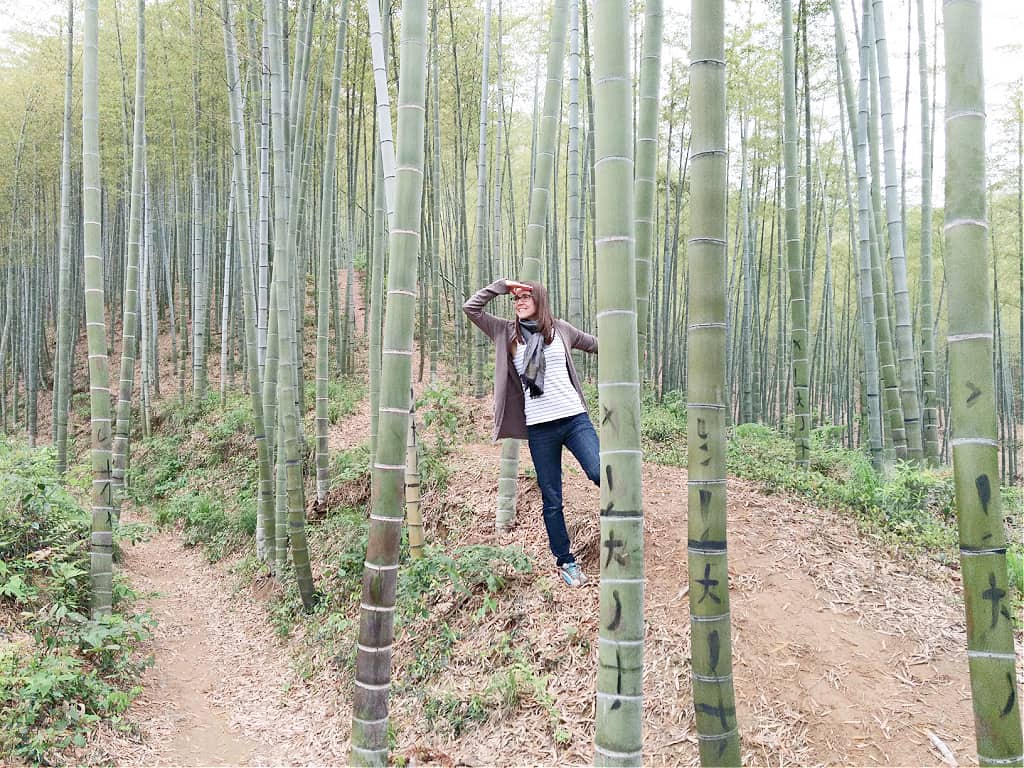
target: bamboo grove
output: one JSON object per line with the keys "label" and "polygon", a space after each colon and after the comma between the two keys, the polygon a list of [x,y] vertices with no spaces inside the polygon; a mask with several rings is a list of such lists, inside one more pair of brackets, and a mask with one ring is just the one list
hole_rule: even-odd
{"label": "bamboo grove", "polygon": [[[685,397],[689,432],[688,554],[696,721],[704,764],[738,764],[741,746],[731,681],[724,457],[730,427],[760,422],[792,435],[796,467],[806,467],[816,434],[866,452],[881,476],[901,461],[954,466],[980,762],[1021,763],[1020,711],[991,692],[1014,683],[1011,626],[996,610],[1007,585],[998,485],[1018,482],[1024,371],[1024,82],[1004,83],[985,111],[978,2],[947,0],[940,12],[922,0],[693,2],[693,10],[661,1],[493,0],[335,0],[174,0],[155,4],[87,1],[67,4],[35,32],[11,34],[0,64],[4,152],[0,159],[0,425],[55,446],[60,472],[68,469],[72,404],[88,402],[91,435],[93,611],[110,610],[113,529],[131,472],[132,438],[150,433],[154,398],[197,404],[235,388],[249,394],[258,464],[256,548],[269,574],[295,579],[307,611],[318,601],[305,535],[306,505],[328,503],[329,381],[354,372],[365,353],[370,382],[373,494],[363,591],[351,760],[361,764],[386,764],[393,610],[403,523],[418,484],[411,382],[445,376],[478,398],[489,395],[485,340],[458,311],[473,289],[505,276],[544,281],[556,315],[602,336],[600,359],[576,361],[598,386],[602,447],[601,540],[623,550],[602,564],[595,762],[638,765],[642,756],[643,566],[640,427],[642,398]],[[519,444],[506,441],[494,509],[497,530],[514,525]],[[937,113],[936,72],[945,72],[945,120]],[[938,131],[945,138],[946,162],[933,157]],[[944,177],[945,201],[933,199],[937,171]]]}

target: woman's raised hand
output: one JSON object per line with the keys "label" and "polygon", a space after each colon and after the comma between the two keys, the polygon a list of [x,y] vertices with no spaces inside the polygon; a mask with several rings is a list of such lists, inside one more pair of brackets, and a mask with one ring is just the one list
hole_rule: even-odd
{"label": "woman's raised hand", "polygon": [[522,290],[533,292],[531,286],[525,283],[507,279],[506,280],[507,293],[516,293]]}

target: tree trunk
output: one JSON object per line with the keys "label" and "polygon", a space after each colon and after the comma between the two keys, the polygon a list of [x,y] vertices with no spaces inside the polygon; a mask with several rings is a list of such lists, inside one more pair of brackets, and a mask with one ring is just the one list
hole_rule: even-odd
{"label": "tree trunk", "polygon": [[395,198],[395,152],[391,126],[390,99],[387,86],[385,36],[381,21],[378,0],[368,0],[367,5],[375,87],[378,144],[375,149],[376,164],[374,198],[373,259],[370,298],[370,365],[371,435],[371,461],[376,452],[379,418],[378,410],[380,381],[384,302],[383,295],[385,277],[386,245],[385,214],[389,230],[393,225]]}
{"label": "tree trunk", "polygon": [[[57,361],[54,390],[56,435],[56,468],[58,475],[63,476],[67,468],[67,453],[68,443],[67,426],[71,389],[71,366],[73,340],[71,336],[72,317],[71,268],[71,214],[70,207],[71,163],[70,158],[71,146],[74,49],[74,0],[68,0],[68,34],[65,77],[65,88],[63,120],[60,210],[60,229],[58,253]],[[5,397],[0,392],[0,402]]]}
{"label": "tree trunk", "polygon": [[[553,161],[556,148],[556,132],[561,108],[562,74],[568,25],[568,0],[555,0],[551,17],[546,80],[541,117],[536,121],[538,129],[528,218],[520,279],[540,281],[541,277],[541,257],[543,253],[545,229],[553,171]],[[506,530],[511,526],[515,516],[514,499],[510,511],[507,496],[502,497],[502,488],[506,494],[515,484],[518,472],[519,441],[506,437],[503,448],[495,526],[500,530]]]}
{"label": "tree trunk", "polygon": [[98,69],[98,23],[97,0],[86,0],[84,8],[83,39],[82,112],[83,157],[82,161],[84,253],[84,285],[86,306],[91,414],[91,454],[93,474],[91,499],[92,511],[91,556],[91,608],[94,619],[107,615],[111,612],[114,498],[111,477],[111,425],[109,360],[107,356],[106,323],[103,283],[103,261],[101,249],[101,186],[99,148]]}
{"label": "tree trunk", "polygon": [[125,474],[128,466],[131,404],[138,347],[139,319],[139,263],[143,213],[143,187],[145,112],[145,1],[137,0],[137,47],[130,213],[123,308],[120,382],[112,451],[112,480],[114,488],[115,512],[116,518],[125,483]]}
{"label": "tree trunk", "polygon": [[274,551],[274,526],[272,461],[264,410],[264,398],[260,380],[256,298],[254,279],[254,267],[250,235],[252,231],[249,206],[249,185],[240,93],[240,81],[231,10],[228,0],[221,0],[221,10],[224,21],[224,36],[231,119],[231,143],[234,156],[233,171],[237,195],[235,211],[237,226],[242,279],[242,302],[244,317],[247,372],[253,415],[259,472],[259,491],[257,507],[257,554],[273,567],[274,559],[267,550]]}
{"label": "tree trunk", "polygon": [[654,216],[655,215],[657,144],[663,27],[663,9],[661,0],[647,0],[645,7],[643,41],[640,64],[639,113],[636,117],[637,123],[636,150],[636,178],[634,188],[634,207],[636,219],[636,298],[638,345],[638,355],[641,363],[640,376],[644,374],[650,311],[651,267],[656,236]]}
{"label": "tree trunk", "polygon": [[854,107],[852,82],[846,51],[839,0],[832,0],[837,50],[841,71],[848,119],[855,146],[855,162],[858,184],[858,281],[860,304],[861,340],[864,358],[864,394],[867,406],[869,450],[873,467],[879,472],[882,468],[882,447],[877,340],[871,273],[871,213],[870,186],[868,178],[867,117],[866,60],[861,56],[860,103],[860,119]]}
{"label": "tree trunk", "polygon": [[424,536],[421,503],[421,490],[418,454],[418,443],[415,416],[415,401],[412,391],[410,391],[410,410],[406,448],[406,463],[404,483],[405,513],[408,534],[409,553],[411,559],[421,559],[424,555]]}
{"label": "tree trunk", "polygon": [[[476,250],[476,271],[478,284],[488,283],[486,254],[487,250],[487,121],[489,59],[491,14],[491,0],[484,0],[483,36],[481,62],[481,84],[477,173]],[[486,353],[490,345],[485,335],[476,332],[475,337],[474,395],[478,398],[483,398],[485,394],[484,367]]]}
{"label": "tree trunk", "polygon": [[[316,482],[317,504],[324,505],[329,484],[328,413],[329,337],[330,304],[332,277],[332,244],[334,240],[335,182],[337,159],[337,125],[348,11],[348,0],[343,0],[337,32],[323,173],[320,236],[317,319],[316,374]],[[335,332],[342,332],[339,326]]]}
{"label": "tree trunk", "polygon": [[867,69],[861,69],[863,79],[866,74],[869,95],[865,117],[868,123],[868,144],[871,176],[872,220],[871,241],[872,277],[880,367],[885,405],[886,422],[890,428],[883,433],[883,446],[890,460],[893,452],[898,459],[907,459],[907,443],[896,358],[893,345],[886,274],[882,266],[882,256],[884,249],[884,234],[880,228],[884,217],[880,184],[881,174],[878,150],[878,136],[880,129],[877,60],[873,52],[874,34],[870,0],[862,2],[862,26],[860,56],[868,61]]}
{"label": "tree trunk", "polygon": [[739,219],[742,274],[742,317],[739,325],[741,346],[739,423],[748,423],[752,421],[753,403],[753,316],[753,269],[751,249],[752,245],[749,235],[750,224],[749,195],[747,184],[747,140],[746,119],[744,115],[741,119],[740,139],[741,143],[741,160],[740,211]]}
{"label": "tree trunk", "polygon": [[791,0],[782,0],[783,36],[784,123],[785,196],[786,202],[785,231],[790,293],[789,301],[791,326],[790,330],[794,399],[793,412],[794,416],[793,431],[797,466],[803,468],[809,467],[810,436],[809,389],[807,311],[804,293],[804,282],[797,208],[798,186],[795,63]]}
{"label": "tree trunk", "polygon": [[231,343],[230,332],[231,301],[232,289],[232,271],[234,267],[235,210],[237,185],[232,180],[229,184],[229,194],[225,236],[224,265],[222,280],[220,339],[221,343],[220,360],[220,401],[222,409],[226,403],[228,380],[228,368],[229,348]]}
{"label": "tree trunk", "polygon": [[[567,186],[568,255],[568,322],[578,328],[583,327],[583,271],[580,181],[579,52],[580,39],[579,20],[579,1],[570,2],[568,75],[569,89],[568,107]],[[583,362],[583,353],[573,349],[572,355],[575,366],[579,369]]]}
{"label": "tree trunk", "polygon": [[885,194],[889,239],[890,264],[892,269],[895,311],[895,336],[899,361],[899,373],[904,425],[906,433],[908,457],[913,460],[922,460],[922,447],[920,409],[917,391],[916,357],[911,318],[905,252],[903,222],[900,210],[898,175],[892,119],[891,85],[888,69],[888,54],[882,0],[872,0],[874,31],[879,79],[885,174]]}
{"label": "tree trunk", "polygon": [[403,518],[405,455],[409,421],[417,267],[420,245],[423,171],[426,27],[426,9],[424,0],[407,0],[403,8],[401,63],[398,96],[398,169],[395,221],[390,234],[391,265],[388,271],[388,309],[386,320],[380,410],[380,438],[373,473],[373,493],[363,587],[356,667],[350,762],[357,765],[385,765],[388,761],[388,694],[400,534]]}
{"label": "tree trunk", "polygon": [[626,5],[616,0],[597,0],[594,10],[596,84],[594,90],[596,137],[597,326],[603,349],[598,361],[599,410],[601,414],[601,542],[608,555],[601,558],[600,614],[595,735],[595,766],[641,765],[642,759],[643,665],[643,575],[642,454],[640,448],[640,386],[637,323],[634,199],[630,71]]}
{"label": "tree trunk", "polygon": [[295,331],[292,312],[293,244],[287,241],[289,228],[288,218],[290,214],[285,191],[285,145],[281,63],[284,59],[281,49],[280,33],[277,27],[277,0],[268,0],[268,18],[270,22],[272,105],[272,141],[274,152],[275,269],[274,281],[277,297],[278,365],[278,427],[281,432],[282,449],[277,456],[279,479],[283,468],[286,484],[289,540],[297,585],[305,610],[311,611],[315,604],[315,596],[304,527],[304,505],[302,499],[302,471],[299,441],[295,366],[302,363],[295,360],[293,347]]}
{"label": "tree trunk", "polygon": [[986,239],[985,116],[980,4],[966,0],[950,0],[943,5],[946,67],[946,179],[945,254],[949,288],[948,329],[950,396],[955,434],[952,442],[955,489],[967,625],[968,651],[979,765],[1024,765],[1020,707],[1019,703],[1006,562],[1006,548],[998,473],[998,448],[992,350],[993,323],[990,284],[991,264]]}
{"label": "tree trunk", "polygon": [[439,75],[439,52],[437,22],[437,3],[433,3],[431,14],[430,47],[431,52],[430,75],[430,86],[431,94],[430,103],[432,128],[430,137],[432,148],[430,161],[431,241],[431,313],[432,319],[430,385],[437,384],[437,360],[440,354],[441,342],[440,282],[441,204],[440,184],[441,180],[441,141]]}
{"label": "tree trunk", "polygon": [[932,176],[933,151],[931,141],[931,108],[928,89],[927,44],[924,8],[924,0],[917,0],[919,78],[922,139],[921,193],[920,294],[920,321],[922,373],[923,417],[922,437],[924,458],[930,465],[938,462],[938,405],[935,381],[934,315],[932,304]]}
{"label": "tree trunk", "polygon": [[[727,557],[725,352],[726,348],[726,245],[727,141],[724,3],[720,0],[694,0],[692,7],[691,79],[694,104],[691,143],[693,178],[690,252],[692,284],[689,291],[688,354],[688,560],[691,627],[691,661],[699,752],[702,765],[740,765],[740,745],[733,688]],[[787,78],[787,103],[793,106],[791,78]],[[783,18],[791,23],[788,0],[783,0]],[[797,291],[803,290],[800,280],[791,280]]]}

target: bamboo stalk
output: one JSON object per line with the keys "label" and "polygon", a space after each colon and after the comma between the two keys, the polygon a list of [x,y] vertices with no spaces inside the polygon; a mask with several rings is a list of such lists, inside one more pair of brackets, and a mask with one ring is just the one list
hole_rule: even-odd
{"label": "bamboo stalk", "polygon": [[943,5],[946,69],[946,200],[945,233],[946,271],[949,278],[948,337],[951,415],[956,436],[951,440],[967,628],[968,654],[979,764],[983,766],[1024,765],[1024,750],[1016,673],[1012,618],[1009,610],[1005,535],[1001,507],[993,356],[993,325],[991,293],[991,259],[987,244],[985,117],[981,4],[967,0],[949,0]]}

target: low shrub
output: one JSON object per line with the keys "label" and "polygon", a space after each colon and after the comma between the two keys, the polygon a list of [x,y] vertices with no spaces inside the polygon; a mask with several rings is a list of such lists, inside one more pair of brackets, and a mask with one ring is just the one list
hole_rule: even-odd
{"label": "low shrub", "polygon": [[[367,388],[365,382],[349,377],[328,378],[327,385],[327,409],[328,423],[332,425],[338,424],[343,418],[353,413],[360,401],[367,397]],[[315,416],[316,390],[316,379],[311,377],[304,382],[304,393],[307,410]],[[309,434],[313,434],[316,430],[311,430]]]}
{"label": "low shrub", "polygon": [[84,747],[90,734],[100,721],[107,721],[117,729],[131,728],[121,717],[141,688],[137,686],[123,688],[111,683],[85,660],[67,650],[39,654],[21,646],[6,646],[0,650],[0,758],[11,757],[43,765],[58,764],[61,752],[72,746]]}
{"label": "low shrub", "polygon": [[331,457],[330,476],[330,483],[332,487],[341,484],[356,482],[369,482],[370,476],[370,467],[369,463],[370,451],[369,443],[367,442],[353,448],[334,452]]}
{"label": "low shrub", "polygon": [[641,415],[641,439],[645,460],[660,464],[683,467],[687,466],[687,417],[685,396],[677,391],[667,392],[659,402],[656,398],[653,391],[645,389]]}
{"label": "low shrub", "polygon": [[[150,659],[140,657],[135,649],[149,634],[151,622],[147,615],[126,612],[135,596],[121,579],[114,578],[113,607],[120,612],[88,619],[90,594],[88,542],[91,516],[63,488],[54,468],[53,453],[48,449],[32,450],[0,440],[0,638],[8,634],[14,639],[0,645],[0,764],[10,761],[53,764],[66,762],[63,753],[73,746],[83,747],[100,721],[125,730],[131,726],[121,717],[140,689],[134,684]],[[127,532],[133,536],[141,535],[137,528]]]}
{"label": "low shrub", "polygon": [[148,504],[160,499],[164,499],[186,486],[188,469],[182,446],[183,440],[183,433],[159,434],[142,441],[135,448],[132,465],[129,470],[128,494],[137,504]]}
{"label": "low shrub", "polygon": [[202,546],[211,562],[218,560],[242,547],[254,537],[256,528],[256,501],[253,497],[236,499],[234,510],[227,510],[221,502],[203,493],[189,492],[174,498],[156,509],[155,522],[162,527],[181,524],[183,541],[188,547]]}
{"label": "low shrub", "polygon": [[439,590],[448,589],[453,593],[463,595],[479,594],[484,599],[491,598],[504,589],[508,582],[518,574],[526,574],[532,572],[532,560],[520,546],[469,545],[457,547],[448,555],[443,549],[427,545],[423,558],[408,561],[399,581],[396,601],[400,607],[399,615],[406,617],[426,617],[430,615],[430,606],[436,601]]}
{"label": "low shrub", "polygon": [[431,437],[440,452],[449,452],[464,434],[465,427],[470,421],[455,389],[446,385],[438,385],[425,390],[415,404],[417,416],[424,428],[420,434],[421,438]]}

